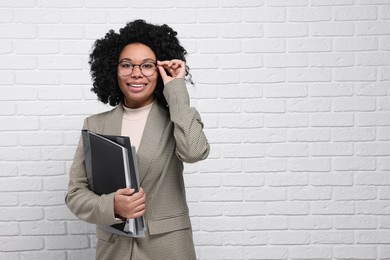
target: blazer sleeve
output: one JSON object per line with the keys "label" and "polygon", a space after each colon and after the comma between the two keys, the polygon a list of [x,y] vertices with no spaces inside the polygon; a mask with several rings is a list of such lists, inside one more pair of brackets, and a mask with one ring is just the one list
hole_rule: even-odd
{"label": "blazer sleeve", "polygon": [[[65,198],[66,203],[71,212],[79,218],[93,224],[104,225],[110,225],[122,222],[122,220],[115,218],[114,209],[114,193],[99,196],[88,189],[88,181],[84,161],[84,151],[82,139],[81,137],[70,169],[68,191]],[[88,129],[88,117],[84,122],[83,129]]]}
{"label": "blazer sleeve", "polygon": [[181,160],[187,163],[193,163],[207,158],[210,148],[208,141],[203,130],[203,124],[199,112],[194,108],[190,106],[190,101],[189,96],[184,79],[174,79],[166,84],[164,87],[164,94],[169,106],[170,118],[174,125],[174,137],[176,141],[176,154]]}

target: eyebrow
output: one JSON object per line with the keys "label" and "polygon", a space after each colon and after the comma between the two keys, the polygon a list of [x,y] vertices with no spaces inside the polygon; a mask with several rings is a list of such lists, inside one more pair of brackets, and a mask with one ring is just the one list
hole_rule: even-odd
{"label": "eyebrow", "polygon": [[[148,61],[155,62],[157,61],[151,58],[145,58],[147,59],[143,59],[141,63],[148,62]],[[125,61],[133,62],[132,61],[130,58],[124,58],[120,60],[119,61],[118,63]]]}

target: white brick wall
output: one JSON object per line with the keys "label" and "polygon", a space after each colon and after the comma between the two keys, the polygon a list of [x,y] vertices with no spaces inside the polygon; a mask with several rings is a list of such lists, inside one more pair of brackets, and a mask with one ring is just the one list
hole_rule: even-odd
{"label": "white brick wall", "polygon": [[92,43],[110,29],[116,30],[132,19],[143,18],[154,23],[168,23],[179,32],[179,38],[190,54],[188,60],[196,86],[190,88],[193,104],[202,114],[212,151],[208,160],[186,167],[187,195],[192,217],[198,259],[390,259],[390,0],[242,0],[198,1],[72,0],[68,1],[34,0],[1,0],[0,8],[0,260],[75,260],[94,259],[95,236],[94,227],[75,218],[64,205],[67,176],[84,117],[110,108],[97,102],[91,88],[88,67],[88,56]]}

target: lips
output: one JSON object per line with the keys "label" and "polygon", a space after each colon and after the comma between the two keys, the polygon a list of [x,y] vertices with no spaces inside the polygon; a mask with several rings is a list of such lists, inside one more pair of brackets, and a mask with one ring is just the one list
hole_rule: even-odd
{"label": "lips", "polygon": [[126,83],[126,84],[131,91],[135,92],[139,92],[143,90],[147,85],[148,84],[132,83]]}

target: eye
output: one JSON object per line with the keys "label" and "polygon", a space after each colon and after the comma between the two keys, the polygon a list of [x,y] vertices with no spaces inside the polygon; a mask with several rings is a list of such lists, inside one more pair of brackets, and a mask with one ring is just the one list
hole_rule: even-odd
{"label": "eye", "polygon": [[155,64],[153,63],[144,63],[141,65],[143,69],[153,69],[155,66]]}
{"label": "eye", "polygon": [[133,66],[134,65],[128,62],[122,62],[121,64],[120,62],[120,66],[123,68],[132,68]]}

